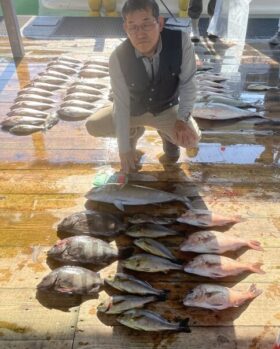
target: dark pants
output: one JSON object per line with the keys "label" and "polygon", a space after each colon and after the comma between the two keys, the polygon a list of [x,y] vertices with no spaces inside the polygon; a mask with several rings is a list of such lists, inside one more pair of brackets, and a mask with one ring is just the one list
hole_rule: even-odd
{"label": "dark pants", "polygon": [[[203,1],[201,0],[190,0],[189,4],[188,13],[189,17],[192,19],[198,19],[201,15],[203,8]],[[207,12],[208,10],[208,14],[211,18],[213,16],[215,8],[216,0],[210,0],[208,3]]]}

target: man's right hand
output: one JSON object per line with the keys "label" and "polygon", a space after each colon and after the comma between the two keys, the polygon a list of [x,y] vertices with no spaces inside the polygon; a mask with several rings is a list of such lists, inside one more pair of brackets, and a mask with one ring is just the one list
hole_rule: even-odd
{"label": "man's right hand", "polygon": [[136,166],[137,158],[136,152],[132,151],[128,151],[130,152],[123,153],[119,153],[121,164],[121,171],[126,174],[127,174],[136,170]]}

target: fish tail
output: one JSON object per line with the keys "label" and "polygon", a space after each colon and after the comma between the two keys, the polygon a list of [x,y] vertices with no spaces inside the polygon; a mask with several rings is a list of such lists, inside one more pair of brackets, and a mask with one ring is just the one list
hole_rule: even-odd
{"label": "fish tail", "polygon": [[261,267],[263,264],[264,263],[254,263],[249,266],[251,267],[249,267],[251,271],[259,274],[265,274],[265,271],[262,270]]}
{"label": "fish tail", "polygon": [[134,247],[129,247],[121,249],[120,250],[118,255],[119,259],[124,259],[128,258],[132,256],[135,250]]}
{"label": "fish tail", "polygon": [[188,198],[190,197],[184,196],[183,196],[180,201],[188,208],[191,209],[193,208],[193,206],[190,199]]}
{"label": "fish tail", "polygon": [[178,330],[181,331],[183,331],[189,333],[191,332],[190,328],[188,324],[189,322],[189,318],[187,318],[185,319],[180,321],[178,326]]}
{"label": "fish tail", "polygon": [[248,240],[248,246],[252,249],[260,251],[263,251],[264,250],[259,241],[254,240],[250,240],[249,242]]}
{"label": "fish tail", "polygon": [[162,292],[158,295],[155,296],[156,300],[159,301],[166,301],[168,296],[167,292],[164,291]]}
{"label": "fish tail", "polygon": [[254,298],[255,298],[260,295],[263,291],[261,289],[257,289],[256,284],[251,284],[249,288],[248,287],[248,291],[253,299]]}

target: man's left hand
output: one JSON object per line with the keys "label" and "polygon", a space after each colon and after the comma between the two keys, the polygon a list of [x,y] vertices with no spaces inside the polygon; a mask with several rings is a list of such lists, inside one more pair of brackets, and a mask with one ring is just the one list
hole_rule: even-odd
{"label": "man's left hand", "polygon": [[177,120],[175,123],[174,128],[176,144],[184,148],[196,146],[197,144],[197,135],[194,129],[186,122],[181,120]]}

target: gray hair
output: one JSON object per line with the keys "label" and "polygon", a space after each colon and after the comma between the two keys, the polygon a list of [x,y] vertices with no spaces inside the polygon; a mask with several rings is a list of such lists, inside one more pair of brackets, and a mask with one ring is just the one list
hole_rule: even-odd
{"label": "gray hair", "polygon": [[140,10],[146,10],[150,9],[152,10],[152,14],[157,20],[159,16],[159,7],[155,0],[127,0],[123,6],[122,11],[122,16],[125,21],[127,14]]}

